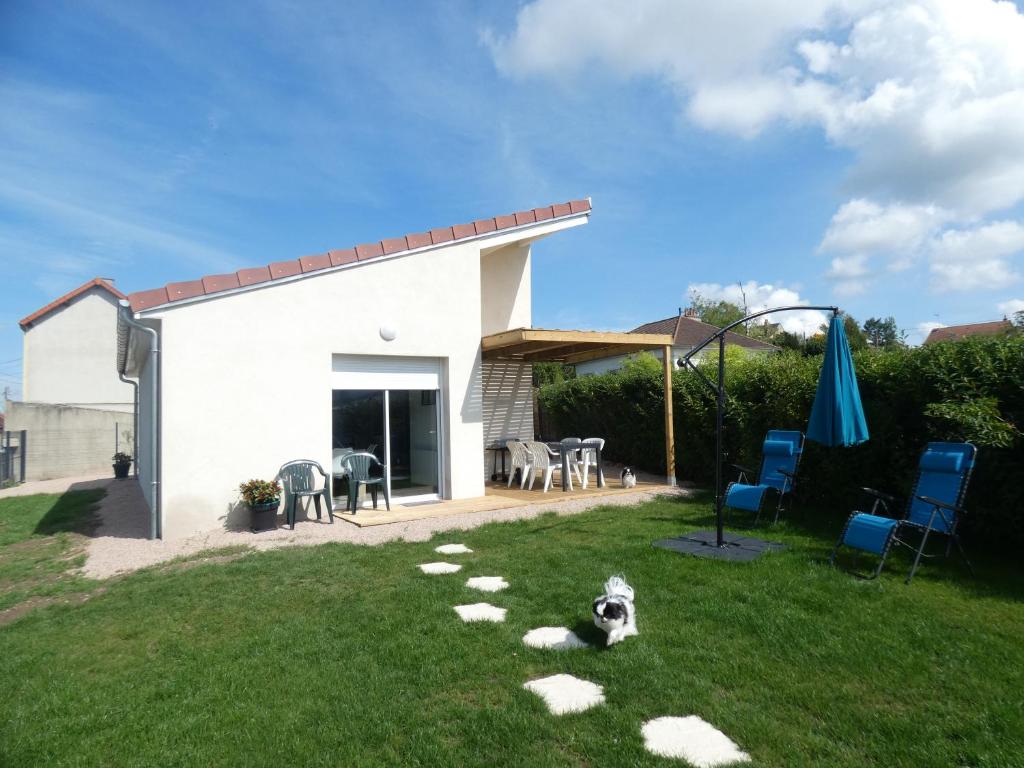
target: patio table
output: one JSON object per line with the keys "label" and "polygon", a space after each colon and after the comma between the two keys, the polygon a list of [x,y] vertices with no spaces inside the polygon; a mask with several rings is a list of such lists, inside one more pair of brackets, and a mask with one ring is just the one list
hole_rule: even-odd
{"label": "patio table", "polygon": [[548,443],[553,448],[559,451],[561,462],[561,475],[562,491],[566,493],[569,489],[569,463],[568,458],[570,453],[580,450],[594,450],[596,459],[596,475],[598,487],[604,488],[604,482],[601,467],[601,442],[596,440],[582,440],[569,438],[556,443]]}
{"label": "patio table", "polygon": [[508,481],[508,474],[506,470],[506,466],[505,457],[508,452],[508,448],[505,442],[499,442],[486,446],[485,450],[492,452],[492,473],[490,477],[491,481],[496,481],[499,476],[497,472],[497,462],[499,454],[501,458],[501,472],[500,476],[502,481]]}

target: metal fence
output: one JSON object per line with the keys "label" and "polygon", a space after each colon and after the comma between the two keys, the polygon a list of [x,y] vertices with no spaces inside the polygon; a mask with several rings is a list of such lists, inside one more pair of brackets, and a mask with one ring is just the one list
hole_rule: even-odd
{"label": "metal fence", "polygon": [[27,456],[27,433],[24,429],[17,432],[7,431],[0,433],[0,487],[25,481]]}

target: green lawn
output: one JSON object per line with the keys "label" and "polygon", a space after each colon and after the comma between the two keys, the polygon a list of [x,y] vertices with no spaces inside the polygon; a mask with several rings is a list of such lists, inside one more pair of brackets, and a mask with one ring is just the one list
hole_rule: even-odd
{"label": "green lawn", "polygon": [[[639,724],[655,716],[697,714],[724,731],[763,766],[1012,766],[1024,761],[1024,591],[1019,568],[983,562],[974,580],[954,565],[926,566],[910,587],[903,586],[898,558],[878,582],[865,583],[824,564],[837,523],[810,530],[793,523],[769,531],[790,549],[747,565],[702,561],[651,548],[651,540],[709,523],[709,503],[701,501],[660,500],[631,508],[603,508],[565,519],[552,516],[441,536],[429,543],[399,543],[373,548],[337,545],[280,550],[186,568],[164,566],[117,580],[85,604],[41,608],[0,629],[0,765],[205,766],[209,765],[632,766],[677,764],[645,753]],[[567,625],[596,640],[589,618],[590,603],[608,574],[623,572],[637,591],[640,636],[615,647],[563,653],[526,649],[520,637],[533,626]],[[521,684],[560,671],[604,685],[608,703],[585,713],[554,718]],[[446,558],[466,564],[459,575],[426,577],[415,564],[440,558],[431,548],[441,541],[463,541],[476,552]],[[450,606],[482,600],[509,608],[506,624],[463,625]],[[512,587],[494,596],[467,590],[462,583],[471,575],[505,575]]]}
{"label": "green lawn", "polygon": [[97,584],[74,574],[84,562],[84,534],[91,532],[95,524],[94,514],[96,502],[104,496],[104,490],[89,490],[57,495],[38,495],[0,499],[0,612],[30,600],[34,604],[59,599],[73,600],[87,593]]}

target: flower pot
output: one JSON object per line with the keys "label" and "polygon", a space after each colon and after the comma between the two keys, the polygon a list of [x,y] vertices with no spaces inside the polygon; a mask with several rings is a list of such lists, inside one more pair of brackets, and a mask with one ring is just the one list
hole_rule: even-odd
{"label": "flower pot", "polygon": [[275,529],[279,499],[273,501],[250,505],[252,515],[251,531],[257,532]]}
{"label": "flower pot", "polygon": [[131,464],[130,462],[119,462],[112,465],[114,473],[114,477],[117,479],[123,479],[127,478]]}

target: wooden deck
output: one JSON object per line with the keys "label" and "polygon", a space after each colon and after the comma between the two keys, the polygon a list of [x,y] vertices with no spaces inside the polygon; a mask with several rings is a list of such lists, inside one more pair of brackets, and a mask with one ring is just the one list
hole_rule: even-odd
{"label": "wooden deck", "polygon": [[467,513],[483,512],[542,504],[556,507],[560,503],[572,500],[587,499],[599,499],[603,497],[647,491],[668,490],[668,486],[650,482],[638,482],[634,489],[622,489],[617,478],[610,479],[605,488],[597,488],[593,481],[585,491],[576,485],[573,491],[563,493],[557,485],[545,494],[536,485],[533,491],[521,491],[514,485],[510,490],[504,483],[488,482],[485,489],[485,496],[455,500],[444,500],[433,503],[405,505],[393,503],[390,512],[385,509],[381,498],[379,509],[361,509],[353,516],[344,511],[337,515],[338,519],[363,527],[449,516]]}

